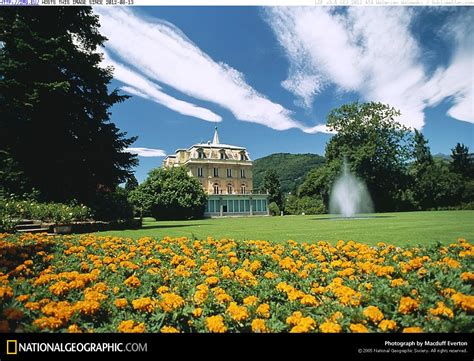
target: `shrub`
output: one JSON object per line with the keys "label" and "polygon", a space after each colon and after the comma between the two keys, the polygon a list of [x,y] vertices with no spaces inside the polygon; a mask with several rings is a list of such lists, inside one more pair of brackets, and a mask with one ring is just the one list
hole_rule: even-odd
{"label": "shrub", "polygon": [[143,215],[150,215],[157,219],[184,219],[199,218],[203,216],[207,198],[199,181],[188,174],[186,168],[176,167],[167,169],[158,168],[150,171],[147,179],[136,189],[130,192],[129,198],[135,207],[141,211]]}
{"label": "shrub", "polygon": [[276,203],[275,202],[271,202],[269,205],[269,209],[270,215],[275,216],[281,215],[280,214],[280,209]]}
{"label": "shrub", "polygon": [[84,221],[90,219],[91,215],[91,211],[87,206],[72,204],[70,205],[58,203],[41,203],[31,200],[0,199],[0,216],[5,227],[21,219],[29,219],[40,220],[44,222],[61,223],[70,223],[76,221]]}
{"label": "shrub", "polygon": [[315,198],[307,196],[301,197],[303,198],[298,199],[298,211],[300,215],[302,213],[307,214],[320,214],[327,213],[326,208],[321,198]]}
{"label": "shrub", "polygon": [[128,199],[128,193],[121,188],[117,188],[115,192],[98,192],[93,203],[91,205],[93,211],[94,219],[104,221],[132,219],[134,214],[132,205]]}

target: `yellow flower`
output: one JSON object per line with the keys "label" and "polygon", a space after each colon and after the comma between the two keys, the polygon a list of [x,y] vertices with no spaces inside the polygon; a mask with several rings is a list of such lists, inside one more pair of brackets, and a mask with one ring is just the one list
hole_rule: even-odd
{"label": "yellow flower", "polygon": [[115,300],[114,303],[117,308],[122,308],[126,307],[128,303],[127,299],[123,298],[119,298]]}
{"label": "yellow flower", "polygon": [[236,302],[231,302],[226,311],[234,321],[242,321],[248,318],[249,316],[247,308],[243,306],[239,306]]}
{"label": "yellow flower", "polygon": [[445,316],[451,319],[454,318],[454,314],[452,310],[443,303],[445,302],[437,302],[437,307],[435,308],[430,308],[428,312],[435,316]]}
{"label": "yellow flower", "polygon": [[75,306],[75,309],[79,311],[81,314],[90,316],[96,313],[100,310],[100,303],[97,301],[90,300],[87,300],[83,301],[78,301]]}
{"label": "yellow flower", "polygon": [[369,331],[366,326],[360,323],[354,324],[351,323],[349,327],[352,333],[368,333]]}
{"label": "yellow flower", "polygon": [[124,281],[124,284],[130,287],[134,288],[138,288],[141,284],[140,280],[134,275],[132,275]]}
{"label": "yellow flower", "polygon": [[265,320],[256,318],[258,319],[254,319],[251,324],[252,332],[259,333],[263,333],[268,332],[268,329],[266,325]]}
{"label": "yellow flower", "polygon": [[262,303],[264,304],[259,305],[256,310],[257,315],[264,318],[269,318],[270,316],[270,306],[266,303]]}
{"label": "yellow flower", "polygon": [[395,321],[391,320],[383,320],[379,323],[378,327],[384,332],[394,330],[397,328],[397,325]]}
{"label": "yellow flower", "polygon": [[203,311],[202,308],[198,308],[200,307],[196,308],[195,308],[192,313],[194,317],[198,318],[199,317],[201,316]]}
{"label": "yellow flower", "polygon": [[184,299],[180,296],[176,294],[172,293],[165,293],[161,295],[161,300],[159,304],[163,311],[167,312],[171,312],[175,310],[184,306]]}
{"label": "yellow flower", "polygon": [[24,302],[29,299],[30,295],[26,295],[26,294],[24,295],[20,295],[16,297],[16,300],[20,302]]}
{"label": "yellow flower", "polygon": [[144,323],[136,323],[135,321],[131,320],[125,320],[127,321],[122,321],[117,328],[119,332],[124,333],[141,333],[145,332],[145,327]]}
{"label": "yellow flower", "polygon": [[269,271],[265,273],[264,276],[265,278],[270,279],[276,278],[278,276],[274,273]]}
{"label": "yellow flower", "polygon": [[149,297],[145,297],[143,298],[136,299],[132,301],[132,305],[134,309],[139,311],[144,312],[150,313],[154,311],[157,302]]}
{"label": "yellow flower", "polygon": [[162,333],[178,333],[180,332],[177,328],[169,326],[163,326],[160,331]]}
{"label": "yellow flower", "polygon": [[405,282],[402,278],[396,278],[398,279],[393,279],[391,282],[391,287],[395,287],[404,286],[402,285],[406,284],[406,280]]}
{"label": "yellow flower", "polygon": [[315,297],[307,294],[308,295],[303,296],[300,300],[301,304],[308,306],[317,306],[319,303]]}
{"label": "yellow flower", "polygon": [[466,295],[459,293],[455,293],[455,294],[451,296],[451,300],[454,302],[455,306],[460,308],[469,313],[473,313],[474,311],[474,296]]}
{"label": "yellow flower", "polygon": [[210,277],[206,278],[205,282],[207,282],[205,283],[211,286],[215,285],[219,283],[219,278],[215,276]]}
{"label": "yellow flower", "polygon": [[316,323],[311,317],[307,316],[308,317],[301,317],[298,322],[290,331],[290,333],[306,333],[311,331],[315,329],[316,325]]}
{"label": "yellow flower", "polygon": [[376,323],[380,322],[384,317],[383,313],[380,311],[378,307],[373,306],[369,306],[363,311],[363,315],[368,318],[371,322]]}
{"label": "yellow flower", "polygon": [[474,281],[474,273],[472,272],[463,272],[460,277],[462,281],[473,283]]}
{"label": "yellow flower", "polygon": [[413,326],[415,327],[408,327],[403,329],[402,333],[422,333],[424,332],[422,328],[417,326]]}
{"label": "yellow flower", "polygon": [[74,324],[72,325],[70,325],[67,330],[69,334],[70,333],[82,333],[82,331],[80,327],[78,325]]}
{"label": "yellow flower", "polygon": [[245,298],[244,297],[243,304],[247,306],[252,306],[257,304],[258,302],[258,298],[255,296],[249,296]]}
{"label": "yellow flower", "polygon": [[286,322],[287,324],[292,325],[297,325],[300,321],[302,317],[302,313],[299,311],[295,311],[291,316],[287,317]]}
{"label": "yellow flower", "polygon": [[165,286],[160,286],[157,290],[156,292],[159,294],[161,294],[165,293],[169,291],[169,287]]}
{"label": "yellow flower", "polygon": [[41,329],[47,329],[54,330],[59,328],[63,326],[63,321],[55,317],[42,317],[33,321],[33,325]]}
{"label": "yellow flower", "polygon": [[334,322],[330,321],[326,321],[320,325],[319,328],[322,333],[338,333],[342,331],[342,329],[340,325]]}
{"label": "yellow flower", "polygon": [[402,297],[400,300],[399,308],[398,309],[400,313],[404,314],[408,314],[415,310],[419,308],[419,302],[416,300],[410,297]]}
{"label": "yellow flower", "polygon": [[224,318],[220,315],[215,315],[217,316],[212,316],[207,318],[206,321],[206,326],[209,332],[214,333],[223,333],[227,331],[227,328],[224,323]]}

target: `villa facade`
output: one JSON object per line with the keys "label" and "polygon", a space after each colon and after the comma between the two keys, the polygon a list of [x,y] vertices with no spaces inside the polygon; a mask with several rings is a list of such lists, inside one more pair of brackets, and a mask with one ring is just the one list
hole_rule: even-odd
{"label": "villa facade", "polygon": [[268,196],[254,191],[253,186],[252,162],[246,148],[220,143],[216,126],[212,141],[196,144],[186,149],[178,149],[174,155],[167,156],[163,162],[163,167],[183,166],[187,168],[190,175],[198,179],[208,196],[208,201],[205,213],[208,217],[240,215],[268,215]]}

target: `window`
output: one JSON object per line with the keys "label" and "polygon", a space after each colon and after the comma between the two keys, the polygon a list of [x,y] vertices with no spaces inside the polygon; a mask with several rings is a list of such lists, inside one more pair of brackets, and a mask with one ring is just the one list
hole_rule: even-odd
{"label": "window", "polygon": [[230,178],[232,177],[232,169],[227,169],[227,177]]}
{"label": "window", "polygon": [[213,171],[214,177],[219,177],[219,169],[218,168],[214,168]]}
{"label": "window", "polygon": [[221,150],[220,153],[220,159],[227,159],[226,153],[225,150]]}
{"label": "window", "polygon": [[246,178],[245,174],[245,170],[243,168],[242,170],[241,168],[240,173],[241,178]]}
{"label": "window", "polygon": [[229,184],[227,186],[227,194],[232,194],[232,186],[233,185]]}
{"label": "window", "polygon": [[203,177],[203,169],[202,167],[198,167],[197,169],[197,173],[198,177]]}
{"label": "window", "polygon": [[213,187],[214,194],[219,194],[219,187],[217,183],[215,183]]}
{"label": "window", "polygon": [[243,184],[242,183],[241,190],[241,194],[246,194],[246,186]]}
{"label": "window", "polygon": [[205,155],[203,149],[199,149],[197,150],[198,156],[198,158],[201,159],[205,158]]}
{"label": "window", "polygon": [[243,152],[241,152],[240,155],[240,160],[243,161],[248,160],[248,159],[245,153]]}

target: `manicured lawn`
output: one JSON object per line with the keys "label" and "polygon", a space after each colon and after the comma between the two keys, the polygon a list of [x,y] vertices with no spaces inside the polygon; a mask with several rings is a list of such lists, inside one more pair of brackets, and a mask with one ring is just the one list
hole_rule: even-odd
{"label": "manicured lawn", "polygon": [[371,214],[373,218],[357,219],[335,219],[328,215],[306,216],[260,217],[206,219],[187,221],[155,221],[151,219],[145,219],[142,228],[138,230],[99,232],[98,235],[111,235],[123,237],[139,238],[148,236],[159,239],[165,236],[176,237],[185,237],[202,239],[210,236],[217,239],[226,238],[238,240],[255,239],[273,241],[286,241],[290,239],[297,241],[324,241],[351,240],[373,244],[380,241],[400,245],[408,245],[432,243],[438,241],[448,244],[460,238],[464,238],[470,241],[474,241],[474,211],[434,211],[432,212],[412,212]]}

